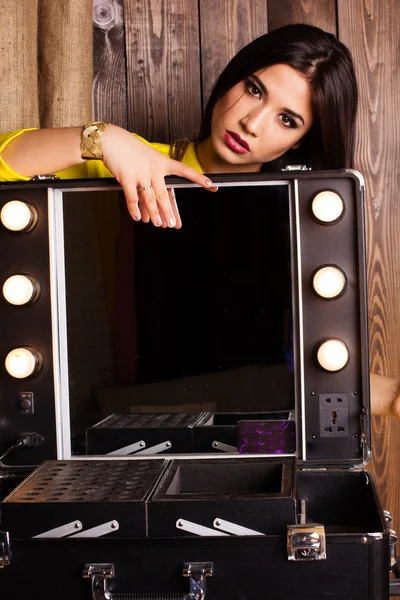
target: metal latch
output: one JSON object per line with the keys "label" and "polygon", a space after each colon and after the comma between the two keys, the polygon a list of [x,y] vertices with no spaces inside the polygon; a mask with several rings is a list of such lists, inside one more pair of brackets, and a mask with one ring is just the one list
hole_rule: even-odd
{"label": "metal latch", "polygon": [[[189,595],[175,594],[168,594],[168,598],[180,600],[204,600],[206,595],[206,578],[213,575],[213,562],[208,562],[204,563],[197,562],[193,563],[184,563],[182,576],[190,578],[189,587]],[[92,596],[92,600],[112,600],[128,594],[112,593],[108,590],[107,579],[113,578],[115,574],[114,564],[110,563],[93,564],[86,564],[83,571],[83,578],[91,578]],[[167,596],[162,593],[141,593],[137,595],[142,600],[157,600],[157,596],[161,599]],[[130,598],[134,599],[136,594],[129,594]]]}
{"label": "metal latch", "polygon": [[298,525],[288,525],[287,540],[287,544],[288,560],[299,561],[314,561],[326,559],[326,538],[324,526],[313,524],[300,524]]}
{"label": "metal latch", "polygon": [[9,533],[4,531],[0,531],[0,569],[6,566],[10,565],[12,556],[9,535]]}
{"label": "metal latch", "polygon": [[102,599],[106,599],[108,600],[112,598],[112,594],[109,592],[107,584],[107,579],[115,577],[114,564],[101,564],[97,563],[95,564],[86,564],[83,571],[83,578],[91,578],[92,600]]}
{"label": "metal latch", "polygon": [[189,595],[185,596],[185,600],[204,600],[206,593],[206,578],[213,576],[213,562],[208,562],[204,563],[198,562],[192,563],[184,563],[183,568],[183,577],[190,577],[190,586]]}

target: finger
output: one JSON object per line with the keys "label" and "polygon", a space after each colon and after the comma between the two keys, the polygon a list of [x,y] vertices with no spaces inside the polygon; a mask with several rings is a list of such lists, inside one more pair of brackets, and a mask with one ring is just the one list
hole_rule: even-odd
{"label": "finger", "polygon": [[158,227],[162,225],[162,220],[160,215],[156,198],[154,190],[152,184],[147,184],[138,186],[139,199],[141,207],[143,213],[142,207],[144,205],[151,220],[154,226]]}
{"label": "finger", "polygon": [[180,162],[171,159],[172,167],[169,172],[182,177],[186,178],[210,191],[214,192],[218,190],[218,186],[214,185],[210,178],[201,173],[200,173],[191,167]]}
{"label": "finger", "polygon": [[126,184],[121,184],[123,188],[127,207],[129,213],[132,218],[136,221],[140,221],[141,217],[141,212],[139,208],[138,200],[138,196],[136,188],[131,185],[127,186]]}
{"label": "finger", "polygon": [[160,215],[162,220],[166,222],[170,228],[174,228],[176,225],[176,219],[171,203],[169,194],[165,184],[165,181],[163,177],[157,177],[153,179],[153,186]]}
{"label": "finger", "polygon": [[139,204],[142,217],[142,221],[145,223],[149,223],[150,221],[150,217],[148,212],[144,204]]}
{"label": "finger", "polygon": [[177,204],[176,199],[175,192],[173,188],[169,188],[168,193],[171,205],[175,218],[176,223],[175,227],[176,229],[180,229],[182,227],[182,223]]}

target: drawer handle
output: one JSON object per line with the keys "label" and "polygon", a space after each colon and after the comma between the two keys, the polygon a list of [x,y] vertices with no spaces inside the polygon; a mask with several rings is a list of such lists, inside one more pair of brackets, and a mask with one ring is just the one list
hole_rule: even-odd
{"label": "drawer handle", "polygon": [[86,564],[83,571],[83,578],[91,578],[92,600],[204,600],[206,596],[206,577],[213,576],[213,563],[184,563],[183,568],[183,576],[189,578],[189,592],[187,595],[180,593],[119,593],[109,592],[107,580],[113,578],[115,574],[114,564],[110,563],[106,564],[102,563]]}

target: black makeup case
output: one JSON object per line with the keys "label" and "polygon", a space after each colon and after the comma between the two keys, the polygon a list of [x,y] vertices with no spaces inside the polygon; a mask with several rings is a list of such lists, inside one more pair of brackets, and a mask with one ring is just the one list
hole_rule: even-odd
{"label": "black makeup case", "polygon": [[[313,172],[298,165],[277,174],[215,175],[220,190],[215,196],[182,179],[166,178],[176,193],[184,227],[180,231],[159,229],[126,219],[123,194],[114,180],[60,181],[51,176],[23,184],[0,184],[2,266],[1,335],[0,538],[0,588],[5,599],[76,600],[247,600],[264,599],[319,600],[325,596],[345,600],[386,600],[400,591],[396,578],[395,535],[388,512],[382,510],[372,474],[366,469],[371,452],[363,178],[355,171]],[[13,291],[14,275],[21,275],[28,295]],[[127,298],[134,314],[125,311]],[[120,290],[110,300],[110,289]]]}

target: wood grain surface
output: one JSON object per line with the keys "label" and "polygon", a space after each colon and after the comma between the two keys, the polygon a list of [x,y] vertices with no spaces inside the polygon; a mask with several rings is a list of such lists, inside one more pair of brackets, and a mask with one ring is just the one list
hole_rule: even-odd
{"label": "wood grain surface", "polygon": [[125,30],[126,36],[128,100],[128,128],[142,135],[151,141],[167,142],[182,137],[191,137],[196,135],[201,114],[200,91],[200,59],[198,5],[197,0],[150,0],[143,2],[136,0],[125,0]]}
{"label": "wood grain surface", "polygon": [[218,76],[228,63],[231,58],[244,46],[252,40],[268,31],[268,18],[267,1],[252,2],[240,0],[200,0],[201,55],[202,65],[202,90],[203,104],[205,105]]}
{"label": "wood grain surface", "polygon": [[269,28],[274,29],[292,23],[304,23],[317,26],[336,35],[336,0],[301,0],[281,0],[268,3],[268,13]]}
{"label": "wood grain surface", "polygon": [[[360,0],[356,1],[340,0],[338,4],[338,21],[341,40],[351,49],[354,57],[360,89],[360,103],[356,157],[356,166],[365,177],[366,189],[367,250],[369,290],[369,314],[371,370],[376,373],[400,378],[400,271],[399,250],[400,213],[398,193],[399,183],[400,82],[399,77],[398,36],[400,29],[400,12],[396,0]],[[373,437],[373,456],[372,467],[383,507],[392,513],[394,529],[400,530],[400,470],[398,458],[400,451],[400,423],[390,418],[376,417],[372,419]]]}
{"label": "wood grain surface", "polygon": [[102,119],[123,127],[127,128],[127,103],[125,43],[123,9],[123,0],[94,0],[93,20],[94,24],[94,60],[93,64],[94,70],[93,92],[94,118],[98,120]]}

